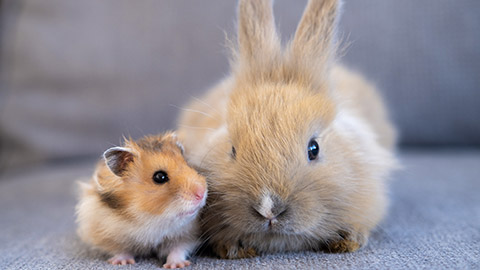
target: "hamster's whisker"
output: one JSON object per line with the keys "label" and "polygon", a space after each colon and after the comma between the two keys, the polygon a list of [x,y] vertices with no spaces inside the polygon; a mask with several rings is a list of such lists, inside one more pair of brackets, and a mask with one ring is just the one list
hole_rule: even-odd
{"label": "hamster's whisker", "polygon": [[219,215],[213,215],[209,217],[208,218],[207,220],[206,218],[202,220],[201,221],[202,226],[203,224],[207,224],[208,223],[212,220],[219,217]]}
{"label": "hamster's whisker", "polygon": [[[205,231],[205,232],[201,234],[199,238],[200,238],[201,243],[204,244],[208,242],[215,234],[214,232],[217,232],[220,230],[217,228],[211,227],[210,229]],[[215,228],[215,231],[214,230]]]}
{"label": "hamster's whisker", "polygon": [[202,244],[206,243],[214,236],[216,232],[220,231],[220,228],[221,227],[213,225],[215,226],[209,226],[209,228],[204,231],[200,236],[199,238],[202,242]]}

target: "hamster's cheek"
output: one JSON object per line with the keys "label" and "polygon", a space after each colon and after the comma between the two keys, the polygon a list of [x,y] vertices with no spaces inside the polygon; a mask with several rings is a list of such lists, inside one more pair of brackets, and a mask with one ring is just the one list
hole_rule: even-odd
{"label": "hamster's cheek", "polygon": [[203,207],[204,203],[185,199],[183,198],[179,198],[173,202],[169,208],[170,208],[170,212],[172,216],[180,220],[187,221],[189,221],[195,219],[198,215],[200,211]]}

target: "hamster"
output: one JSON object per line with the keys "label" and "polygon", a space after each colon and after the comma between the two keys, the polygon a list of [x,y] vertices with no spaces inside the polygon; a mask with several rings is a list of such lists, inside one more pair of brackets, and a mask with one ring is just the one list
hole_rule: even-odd
{"label": "hamster", "polygon": [[187,258],[198,244],[199,230],[197,215],[200,209],[205,205],[207,194],[206,180],[187,164],[183,157],[183,148],[172,131],[161,135],[144,137],[137,141],[126,139],[122,147],[113,147],[104,152],[103,160],[99,162],[89,183],[80,183],[82,192],[81,197],[76,207],[78,234],[83,241],[111,255],[109,263],[122,265],[135,263],[134,257],[156,254],[160,260],[166,258],[165,268],[180,268],[191,265]]}
{"label": "hamster", "polygon": [[276,31],[271,0],[240,0],[238,7],[238,43],[234,50],[230,75],[207,93],[203,98],[193,101],[180,117],[178,135],[185,147],[185,155],[190,164],[207,175],[210,194],[202,214],[202,229],[205,233],[205,241],[220,258],[242,258],[268,253],[307,250],[325,250],[331,252],[352,252],[366,244],[370,233],[382,219],[388,206],[387,181],[390,172],[396,165],[394,150],[396,132],[388,117],[387,111],[376,89],[361,76],[336,63],[336,27],[341,0],[309,0],[292,41],[283,47]]}

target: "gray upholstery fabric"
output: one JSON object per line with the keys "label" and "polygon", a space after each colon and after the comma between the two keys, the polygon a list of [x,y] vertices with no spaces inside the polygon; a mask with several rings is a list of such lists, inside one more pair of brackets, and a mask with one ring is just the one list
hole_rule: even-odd
{"label": "gray upholstery fabric", "polygon": [[480,75],[480,34],[480,1],[451,1],[447,0],[417,1],[413,0],[401,1],[369,0],[371,1],[350,1],[345,5],[346,9],[343,19],[346,32],[352,34],[348,37],[353,43],[344,60],[365,73],[376,82],[385,95],[390,106],[395,120],[400,128],[403,142],[413,144],[480,143]]}
{"label": "gray upholstery fabric", "polygon": [[[3,0],[0,63],[1,70],[0,115],[0,138],[9,148],[8,159],[43,158],[56,159],[96,155],[113,144],[117,144],[122,134],[138,136],[171,128],[182,106],[193,96],[198,96],[228,72],[228,68],[223,31],[234,33],[235,0],[190,1],[186,0],[157,1],[153,0],[130,1],[126,0],[83,1],[45,0]],[[480,143],[480,75],[480,2],[476,0],[424,0],[380,0],[360,1],[346,0],[340,28],[341,35],[352,42],[342,60],[362,72],[380,87],[390,107],[395,121],[401,130],[403,142],[430,144],[457,143],[467,144]],[[307,1],[279,0],[275,2],[276,17],[284,39],[291,36]]]}
{"label": "gray upholstery fabric", "polygon": [[[193,96],[197,97],[228,72],[227,52],[224,48],[224,32],[234,33],[235,0],[190,1],[186,0],[102,0],[0,0],[0,164],[24,164],[0,175],[0,269],[116,269],[105,262],[106,256],[81,243],[75,233],[74,215],[75,195],[74,180],[92,173],[94,161],[81,159],[100,155],[106,148],[119,143],[122,134],[136,137],[172,128],[182,106]],[[351,42],[342,61],[361,71],[380,88],[400,129],[404,144],[480,144],[480,126],[480,0],[401,0],[378,0],[360,1],[346,0],[340,27],[341,35]],[[190,269],[285,269],[308,268],[347,269],[480,269],[480,150],[470,148],[463,150],[406,151],[401,154],[405,169],[396,173],[392,182],[390,214],[370,239],[368,246],[353,254],[330,254],[307,252],[268,255],[251,259],[231,261],[199,257]],[[307,0],[275,0],[275,10],[278,24],[284,40],[292,35]],[[125,269],[157,269],[161,264],[156,259],[139,259],[138,264]],[[29,161],[48,159],[51,163],[38,167],[26,165]]]}
{"label": "gray upholstery fabric", "polygon": [[[365,248],[350,254],[331,254],[304,252],[269,255],[251,259],[237,260],[224,260],[202,257],[194,258],[195,265],[187,269],[340,269],[480,269],[480,263],[480,188],[480,150],[420,151],[402,152],[401,157],[404,169],[396,173],[391,184],[391,195],[392,201],[389,215],[378,230],[371,237],[369,243]],[[93,169],[94,161],[81,164],[33,168],[3,176],[0,182],[0,265],[2,269],[121,269],[105,263],[106,256],[81,243],[75,233],[74,214],[75,197],[74,192],[74,179],[89,175]],[[124,269],[157,269],[161,264],[156,258],[137,259],[138,264]]]}
{"label": "gray upholstery fabric", "polygon": [[[227,61],[223,54],[223,33],[220,26],[233,22],[234,1],[216,0],[207,5],[197,1],[74,1],[52,0],[35,1],[11,0],[5,2],[6,24],[2,62],[5,98],[1,105],[0,131],[9,143],[25,147],[29,157],[35,159],[44,157],[52,159],[96,155],[110,146],[119,143],[122,134],[135,137],[172,128],[180,107],[196,92],[200,91],[225,74]],[[18,153],[18,147],[11,152]]]}

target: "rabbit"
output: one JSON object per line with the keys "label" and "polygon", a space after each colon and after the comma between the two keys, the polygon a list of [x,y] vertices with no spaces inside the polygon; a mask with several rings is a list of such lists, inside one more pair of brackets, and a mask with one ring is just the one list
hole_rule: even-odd
{"label": "rabbit", "polygon": [[370,233],[384,217],[388,208],[387,179],[397,164],[395,154],[396,131],[389,119],[386,109],[375,87],[360,75],[337,63],[336,56],[337,49],[336,28],[341,3],[336,0],[309,0],[293,38],[286,46],[282,46],[275,28],[271,0],[240,0],[238,7],[238,45],[233,50],[230,75],[215,86],[202,98],[191,102],[178,118],[178,137],[184,145],[187,162],[208,178],[209,194],[206,205],[201,215],[203,242],[220,258],[237,259],[278,252],[309,250],[333,252],[353,252],[366,244]]}
{"label": "rabbit", "polygon": [[127,140],[122,147],[113,147],[104,152],[104,159],[98,163],[95,173],[88,183],[79,182],[83,192],[76,208],[77,213],[78,233],[82,240],[103,251],[113,255],[107,262],[115,265],[135,264],[134,256],[148,255],[154,253],[161,259],[166,258],[165,268],[182,268],[191,264],[187,257],[199,243],[198,238],[199,234],[198,213],[205,204],[207,192],[206,180],[188,165],[183,158],[183,147],[172,132],[154,136],[146,136],[137,141]]}

